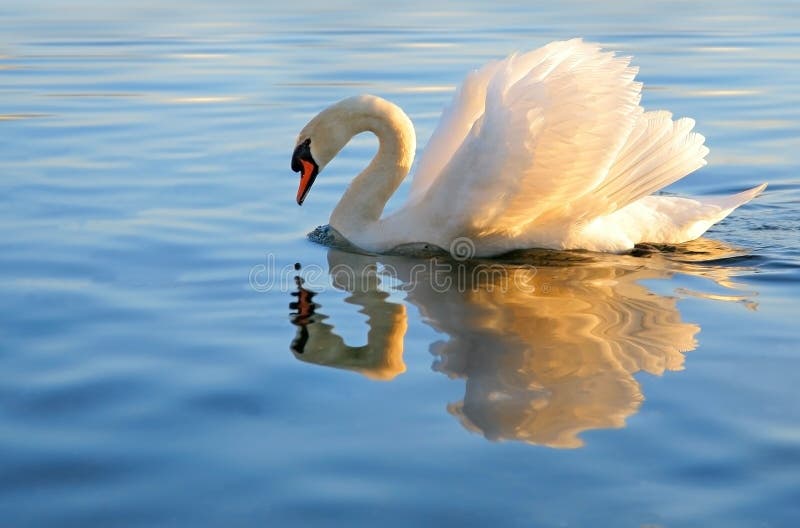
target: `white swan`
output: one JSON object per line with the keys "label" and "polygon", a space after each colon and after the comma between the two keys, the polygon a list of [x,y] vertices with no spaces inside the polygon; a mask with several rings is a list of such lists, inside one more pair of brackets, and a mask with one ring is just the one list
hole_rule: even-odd
{"label": "white swan", "polygon": [[633,81],[638,69],[629,65],[630,59],[601,51],[599,46],[575,40],[554,43],[524,54],[515,54],[470,73],[444,113],[419,162],[407,202],[398,211],[381,218],[385,204],[409,172],[414,157],[415,135],[411,121],[399,107],[378,97],[366,95],[349,98],[330,106],[311,120],[299,134],[291,168],[302,175],[296,201],[302,204],[317,175],[356,133],[371,131],[379,137],[379,150],[367,168],[355,178],[330,216],[330,225],[353,244],[370,252],[385,253],[406,244],[425,243],[448,249],[454,241],[468,236],[474,246],[474,256],[490,256],[521,248],[578,249],[617,252],[629,250],[638,242],[679,243],[697,238],[711,226],[764,190],[766,183],[736,195],[702,200],[651,194],[705,165],[704,137],[691,131],[695,122],[687,117],[674,121],[668,111],[645,112],[640,105],[641,83]]}

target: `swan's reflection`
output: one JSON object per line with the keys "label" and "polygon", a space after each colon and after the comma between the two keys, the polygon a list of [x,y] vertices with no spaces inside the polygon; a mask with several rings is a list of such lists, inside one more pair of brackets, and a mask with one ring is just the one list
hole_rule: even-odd
{"label": "swan's reflection", "polygon": [[303,278],[296,277],[297,290],[291,294],[298,299],[290,304],[292,311],[292,323],[299,327],[291,346],[292,351],[298,359],[318,364],[353,370],[373,379],[390,380],[406,370],[403,360],[403,339],[407,326],[405,306],[385,301],[389,294],[379,290],[380,280],[376,274],[374,261],[359,261],[356,268],[358,273],[357,288],[351,287],[351,282],[342,282],[341,277],[332,276],[334,286],[352,293],[345,301],[360,306],[368,318],[367,323],[369,328],[366,345],[356,347],[347,345],[342,338],[333,332],[333,326],[325,322],[327,316],[316,311],[317,306],[313,301],[315,293],[303,287]]}
{"label": "swan's reflection", "polygon": [[425,322],[450,338],[430,345],[436,371],[467,380],[464,400],[447,406],[468,430],[479,432],[491,440],[515,440],[568,449],[582,445],[578,433],[590,429],[623,427],[627,417],[635,413],[644,398],[634,375],[641,371],[656,375],[683,368],[684,353],[695,349],[698,325],[682,321],[675,298],[657,295],[640,283],[644,280],[668,278],[675,271],[709,277],[722,285],[732,269],[689,262],[691,255],[706,255],[706,259],[730,257],[732,250],[702,240],[681,255],[688,258],[667,260],[657,253],[646,259],[629,256],[588,256],[548,253],[526,254],[517,263],[472,263],[437,260],[423,261],[392,257],[371,257],[330,249],[328,259],[333,286],[351,293],[345,301],[359,306],[368,319],[369,330],[366,346],[348,347],[325,320],[299,277],[293,321],[299,328],[291,349],[300,360],[354,370],[372,378],[389,379],[403,372],[403,337],[407,328],[405,306],[388,300],[388,294],[381,289],[381,279],[398,280],[407,294],[406,300],[419,308]]}

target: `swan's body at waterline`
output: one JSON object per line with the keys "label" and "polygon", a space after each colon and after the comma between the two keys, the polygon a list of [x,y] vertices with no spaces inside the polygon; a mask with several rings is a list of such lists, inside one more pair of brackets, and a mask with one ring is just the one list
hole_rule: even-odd
{"label": "swan's body at waterline", "polygon": [[330,225],[357,247],[379,254],[403,245],[425,243],[447,250],[455,240],[469,239],[477,256],[489,256],[526,248],[575,249],[621,252],[641,242],[675,244],[695,239],[734,210],[760,193],[765,184],[732,196],[696,199],[652,194],[705,165],[704,136],[693,132],[694,120],[686,118],[676,120],[666,111],[645,112],[640,105],[641,83],[634,81],[637,69],[629,65],[629,60],[578,40],[552,43],[540,49],[492,62],[468,75],[441,119],[418,164],[407,202],[393,214],[383,216],[384,205],[410,171],[416,146],[414,127],[402,109],[382,98],[366,95],[344,99],[315,116],[300,133],[291,166],[302,175],[297,200],[301,205],[318,174],[355,135],[369,130],[379,137],[379,151],[365,170],[357,175],[330,216]]}

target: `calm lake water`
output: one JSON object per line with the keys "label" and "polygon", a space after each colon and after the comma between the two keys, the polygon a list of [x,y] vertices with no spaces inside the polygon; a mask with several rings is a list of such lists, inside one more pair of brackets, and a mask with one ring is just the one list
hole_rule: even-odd
{"label": "calm lake water", "polygon": [[[565,3],[403,2],[391,7],[369,2],[143,2],[3,2],[0,6],[0,513],[2,526],[727,526],[796,526],[800,516],[800,356],[797,321],[800,310],[800,10],[794,2]],[[326,219],[350,178],[368,162],[377,142],[358,137],[320,178],[301,209],[294,202],[298,179],[288,166],[297,132],[315,112],[339,98],[369,91],[404,107],[416,124],[421,149],[463,74],[490,59],[576,35],[633,56],[645,85],[644,106],[695,118],[711,149],[708,166],[668,190],[686,194],[732,193],[768,180],[770,189],[693,244],[635,257],[529,252],[497,265],[506,279],[475,273],[477,263],[360,256],[315,245],[304,235]],[[433,279],[439,264],[450,265],[444,290]],[[360,272],[350,277],[336,275],[340,264]]]}

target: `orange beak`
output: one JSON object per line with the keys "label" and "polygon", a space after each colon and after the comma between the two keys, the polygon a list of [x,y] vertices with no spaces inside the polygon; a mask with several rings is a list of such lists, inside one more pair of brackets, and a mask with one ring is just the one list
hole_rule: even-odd
{"label": "orange beak", "polygon": [[298,205],[302,205],[304,200],[315,180],[318,170],[317,166],[313,163],[303,159],[299,159],[302,166],[302,171],[300,183],[296,198]]}

